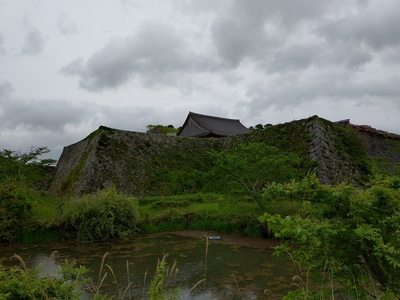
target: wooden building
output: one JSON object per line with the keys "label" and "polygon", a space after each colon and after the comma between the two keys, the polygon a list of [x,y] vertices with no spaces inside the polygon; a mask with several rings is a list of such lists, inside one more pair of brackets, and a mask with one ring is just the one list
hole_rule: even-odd
{"label": "wooden building", "polygon": [[238,119],[231,119],[212,116],[189,112],[189,113],[183,125],[177,135],[184,137],[198,137],[196,138],[214,137],[216,138],[246,133],[250,130],[244,126]]}

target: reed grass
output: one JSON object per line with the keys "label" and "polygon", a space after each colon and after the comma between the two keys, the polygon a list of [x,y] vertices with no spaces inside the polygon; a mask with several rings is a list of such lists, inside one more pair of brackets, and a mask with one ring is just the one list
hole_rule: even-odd
{"label": "reed grass", "polygon": [[[106,263],[109,253],[105,252],[102,258],[96,282],[89,278],[85,278],[82,272],[73,272],[76,276],[60,278],[60,273],[54,273],[54,269],[48,264],[44,274],[39,275],[37,271],[28,268],[26,263],[17,253],[12,257],[20,263],[15,269],[20,277],[28,295],[28,299],[63,299],[78,300],[80,294],[76,291],[77,289],[89,291],[92,298],[87,297],[84,299],[94,299],[98,300],[113,299],[121,300],[126,299],[136,299],[131,293],[131,289],[134,284],[129,277],[130,271],[130,262],[126,260],[127,281],[125,288],[119,280],[112,266]],[[368,276],[361,284],[363,290],[358,290],[354,275],[349,271],[353,283],[346,295],[346,287],[335,278],[334,267],[331,262],[327,262],[323,269],[319,271],[313,266],[305,268],[292,258],[297,274],[293,276],[290,286],[295,289],[287,294],[287,299],[373,299],[377,298],[392,299],[398,299],[394,295],[377,290],[371,275],[367,270],[359,270]],[[177,282],[178,271],[176,259],[170,266],[167,259],[170,255],[164,254],[157,262],[155,273],[151,278],[149,286],[147,288],[148,271],[145,272],[143,282],[142,299],[157,300],[172,299],[188,299],[197,288],[202,285],[203,296],[208,296],[205,292],[207,287],[208,272],[209,238],[204,234],[205,241],[204,266],[204,277],[194,284],[187,294],[183,295]],[[110,297],[102,293],[106,278],[110,276],[118,292]],[[235,276],[231,274],[240,299],[245,299]],[[322,280],[315,282],[311,277],[311,270],[317,271]],[[48,289],[42,289],[38,295],[39,281],[44,279],[48,281],[44,285]],[[279,299],[269,289],[265,289],[263,294],[271,296],[275,299]],[[62,288],[66,283],[73,287],[66,291],[72,295],[66,295]],[[50,255],[49,262],[53,259],[57,252],[55,251]],[[64,265],[60,265],[61,274],[65,274],[62,269]],[[2,295],[4,291],[0,289],[0,300]]]}
{"label": "reed grass", "polygon": [[[147,292],[146,291],[148,276],[148,271],[145,272],[143,282],[142,299],[156,300],[167,299],[188,299],[193,292],[203,283],[203,291],[206,291],[207,265],[208,260],[209,244],[208,236],[204,235],[206,240],[205,247],[205,259],[204,278],[195,283],[186,295],[181,295],[181,291],[178,285],[176,285],[176,281],[178,274],[177,262],[176,260],[169,266],[167,259],[170,254],[164,254],[162,258],[158,260],[154,276],[151,279]],[[90,279],[85,280],[86,284],[86,289],[93,295],[94,299],[108,299],[101,292],[104,286],[105,281],[110,273],[112,277],[112,280],[116,287],[117,295],[113,295],[113,299],[121,300],[127,297],[130,300],[135,298],[131,294],[131,288],[135,282],[130,282],[129,271],[129,262],[127,259],[126,261],[127,283],[124,289],[120,283],[112,267],[106,263],[106,259],[110,252],[105,252],[102,258],[96,284]]]}

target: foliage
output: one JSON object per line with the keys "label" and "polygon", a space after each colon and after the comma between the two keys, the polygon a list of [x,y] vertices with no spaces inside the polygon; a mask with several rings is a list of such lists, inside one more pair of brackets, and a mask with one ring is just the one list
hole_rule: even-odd
{"label": "foliage", "polygon": [[256,130],[263,130],[269,128],[273,126],[272,124],[267,124],[263,125],[260,123],[254,126],[250,126],[249,128],[251,131]]}
{"label": "foliage", "polygon": [[70,263],[66,261],[60,265],[59,271],[49,270],[43,274],[44,269],[40,266],[36,268],[28,268],[22,258],[17,255],[13,257],[20,261],[21,266],[17,266],[7,269],[0,265],[0,299],[18,300],[43,299],[63,299],[67,300],[80,299],[82,292],[77,289],[83,282],[83,276],[88,271],[85,267],[79,266],[74,263]]}
{"label": "foliage", "polygon": [[262,189],[270,182],[284,182],[293,179],[298,179],[299,173],[297,168],[300,163],[299,157],[293,154],[285,154],[275,147],[268,146],[262,143],[244,143],[238,145],[234,150],[230,151],[226,150],[221,152],[215,151],[210,151],[210,156],[214,163],[213,169],[210,173],[210,187],[217,189],[221,192],[234,193],[248,195],[252,197],[256,200],[260,207],[264,208],[266,204],[261,201],[260,197]]}
{"label": "foliage", "polygon": [[159,134],[165,134],[163,135],[170,133],[176,133],[180,130],[173,127],[175,126],[171,125],[166,126],[162,125],[147,125],[147,129],[150,131],[159,131]]}
{"label": "foliage", "polygon": [[7,178],[11,177],[23,180],[32,185],[38,184],[40,182],[44,182],[45,186],[41,188],[43,189],[47,188],[47,185],[51,178],[48,168],[54,165],[56,161],[52,159],[40,159],[39,157],[50,152],[50,150],[46,147],[41,147],[37,148],[33,148],[27,153],[22,153],[5,149],[0,152],[0,180],[4,180]]}
{"label": "foliage", "polygon": [[376,182],[363,192],[345,184],[335,187],[321,186],[313,175],[301,182],[284,185],[270,185],[265,191],[265,196],[269,199],[276,198],[293,197],[302,202],[301,210],[295,215],[283,217],[279,215],[264,214],[260,219],[274,233],[277,238],[288,239],[285,243],[276,248],[278,255],[284,256],[289,254],[303,266],[308,267],[314,266],[320,272],[328,262],[337,280],[341,285],[349,288],[356,297],[364,297],[369,293],[378,293],[373,289],[374,285],[365,286],[365,278],[371,277],[372,281],[376,282],[384,293],[400,293],[400,287],[400,178],[390,178]]}
{"label": "foliage", "polygon": [[0,241],[15,241],[17,232],[22,230],[24,222],[30,213],[32,205],[34,201],[33,192],[27,188],[22,182],[14,179],[7,179],[0,183]]}
{"label": "foliage", "polygon": [[95,194],[88,194],[77,200],[72,200],[66,204],[64,219],[67,225],[73,226],[77,232],[77,237],[79,241],[85,241],[104,240],[118,238],[126,238],[133,234],[139,217],[137,207],[135,206],[134,199],[126,196],[117,192],[114,186],[108,189],[100,191]]}

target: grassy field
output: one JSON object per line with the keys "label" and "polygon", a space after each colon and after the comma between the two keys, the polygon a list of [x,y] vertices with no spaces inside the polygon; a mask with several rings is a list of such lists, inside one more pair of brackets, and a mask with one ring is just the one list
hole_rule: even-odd
{"label": "grassy field", "polygon": [[[263,236],[266,232],[258,221],[258,218],[264,213],[254,200],[244,198],[218,194],[202,193],[190,194],[162,197],[157,196],[153,197],[134,198],[133,200],[138,208],[139,212],[138,228],[142,234],[188,229],[195,230],[211,230],[226,233],[238,233],[250,236],[257,237]],[[57,203],[66,203],[66,200],[43,197],[36,201],[32,208],[32,232],[23,232],[21,240],[27,242],[48,241],[62,239],[61,228],[59,228],[62,217],[57,209]],[[271,213],[278,211],[287,210],[289,206],[275,203],[270,203]]]}

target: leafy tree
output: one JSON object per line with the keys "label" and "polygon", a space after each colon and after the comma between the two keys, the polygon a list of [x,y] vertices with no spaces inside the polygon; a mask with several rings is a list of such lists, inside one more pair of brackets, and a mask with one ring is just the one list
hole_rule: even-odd
{"label": "leafy tree", "polygon": [[151,125],[147,125],[147,129],[150,131],[154,131],[158,129],[159,133],[160,134],[164,134],[164,135],[168,133],[176,133],[180,130],[173,127],[175,126],[171,125],[166,125],[168,126],[160,125],[153,125],[149,124]]}
{"label": "leafy tree", "polygon": [[[317,269],[320,273],[329,266],[330,273],[334,274],[339,286],[346,287],[358,298],[374,296],[378,297],[379,293],[375,289],[376,282],[384,295],[400,294],[400,178],[387,179],[376,183],[364,191],[358,190],[346,184],[335,187],[321,186],[314,175],[300,182],[284,185],[271,185],[266,188],[264,196],[270,199],[275,198],[294,197],[302,202],[302,208],[297,215],[283,217],[279,215],[264,214],[260,219],[278,238],[286,239],[284,243],[276,248],[277,254],[283,256],[289,255],[303,266]],[[366,278],[371,278],[373,283],[366,285]]]}
{"label": "leafy tree", "polygon": [[24,153],[3,149],[5,150],[0,151],[0,180],[3,180],[9,177],[12,177],[17,179],[26,181],[28,184],[33,185],[39,182],[48,182],[50,179],[48,167],[49,168],[54,165],[56,161],[52,159],[40,159],[39,157],[50,152],[50,150],[46,147],[41,147],[37,148],[32,148],[28,153]]}
{"label": "leafy tree", "polygon": [[258,131],[263,130],[269,128],[273,126],[272,124],[266,124],[264,125],[260,124],[256,124],[258,125],[253,126],[255,127],[251,126],[248,128],[253,131],[254,130],[260,130]]}
{"label": "leafy tree", "polygon": [[11,242],[16,240],[16,235],[22,228],[30,213],[33,202],[33,192],[27,188],[23,183],[11,179],[7,179],[0,183],[0,242],[3,241]]}
{"label": "leafy tree", "polygon": [[261,208],[265,207],[265,202],[261,197],[262,190],[269,182],[285,182],[294,179],[298,179],[299,173],[297,166],[301,163],[299,157],[293,154],[286,154],[274,147],[266,145],[262,143],[245,143],[238,144],[236,148],[232,150],[218,151],[210,151],[210,155],[214,165],[210,173],[210,184],[214,187],[210,188],[220,192],[223,191],[230,193],[238,193],[250,196],[258,203]]}

